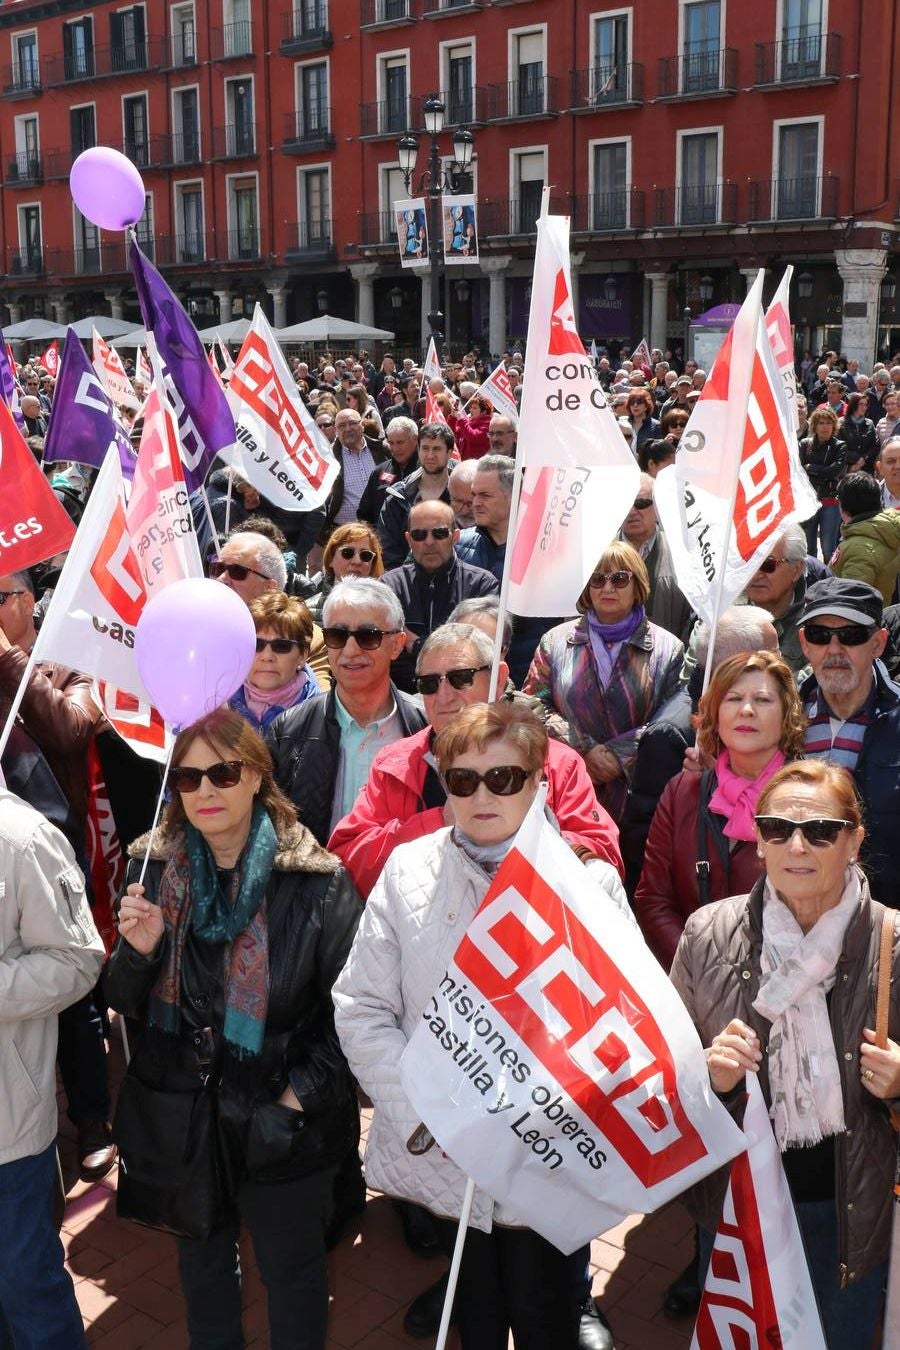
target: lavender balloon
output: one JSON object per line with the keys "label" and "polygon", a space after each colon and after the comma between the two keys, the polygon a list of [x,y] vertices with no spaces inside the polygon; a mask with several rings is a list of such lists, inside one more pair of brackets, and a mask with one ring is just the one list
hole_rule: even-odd
{"label": "lavender balloon", "polygon": [[246,679],[255,656],[255,627],[247,606],[234,592],[220,582],[201,578],[174,581],[149,600],[135,628],[135,656],[139,674],[153,703],[169,725],[179,730],[225,703]]}
{"label": "lavender balloon", "polygon": [[106,145],[88,148],[77,157],[70,172],[70,189],[76,206],[87,219],[100,228],[112,231],[121,231],[134,224],[141,218],[145,209],[145,187],[140,174],[134,165],[125,155]]}

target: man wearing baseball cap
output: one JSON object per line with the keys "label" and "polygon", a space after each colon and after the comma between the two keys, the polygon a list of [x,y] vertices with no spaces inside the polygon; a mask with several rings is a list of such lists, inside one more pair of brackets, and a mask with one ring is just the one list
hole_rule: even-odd
{"label": "man wearing baseball cap", "polygon": [[883,622],[882,594],[867,583],[846,578],[829,577],[808,588],[799,633],[800,643],[813,672],[801,685],[800,691],[808,721],[805,739],[805,755],[831,760],[852,772],[862,803],[866,835],[862,855],[874,897],[893,906],[900,891],[900,849],[897,837],[900,824],[900,688],[892,682],[880,660],[889,636]]}

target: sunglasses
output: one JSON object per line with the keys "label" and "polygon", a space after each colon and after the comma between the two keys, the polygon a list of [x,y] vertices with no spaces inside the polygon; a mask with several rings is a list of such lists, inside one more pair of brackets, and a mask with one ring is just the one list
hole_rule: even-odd
{"label": "sunglasses", "polygon": [[233,787],[239,783],[242,774],[243,762],[239,760],[216,762],[204,769],[180,766],[170,768],[168,777],[170,786],[181,793],[191,793],[199,789],[205,775],[214,787],[221,789]]}
{"label": "sunglasses", "polygon": [[372,550],[363,548],[357,549],[352,546],[344,546],[337,550],[340,557],[346,561],[350,561],[357,557],[362,562],[368,564],[374,560],[376,555]]}
{"label": "sunglasses", "polygon": [[808,844],[814,847],[822,847],[833,846],[842,830],[853,828],[853,822],[842,819],[815,818],[799,821],[784,817],[774,816],[756,816],[755,821],[761,837],[764,843],[786,844],[791,840],[795,831],[799,830]]}
{"label": "sunglasses", "polygon": [[597,572],[590,579],[589,586],[594,589],[603,589],[609,582],[615,590],[624,590],[633,578],[633,573],[629,570],[622,569],[611,572]]}
{"label": "sunglasses", "polygon": [[837,637],[841,646],[861,646],[874,636],[875,628],[859,624],[852,624],[834,628],[814,623],[808,623],[803,626],[803,632],[808,642],[816,646],[828,646],[833,637]]}
{"label": "sunglasses", "polygon": [[439,526],[428,528],[414,528],[409,530],[409,534],[412,541],[417,542],[424,542],[429,536],[436,541],[445,541],[451,536],[451,528],[447,526]]}
{"label": "sunglasses", "polygon": [[482,775],[473,769],[459,768],[451,768],[445,771],[443,779],[447,791],[451,796],[465,798],[473,796],[482,782],[494,796],[512,796],[521,792],[530,775],[529,771],[519,766],[497,766],[488,770]]}
{"label": "sunglasses", "polygon": [[425,674],[416,676],[416,684],[418,692],[424,695],[433,695],[437,693],[442,681],[446,680],[456,691],[472,685],[476,674],[481,673],[490,669],[490,665],[483,665],[478,667],[462,668],[454,668],[442,674]]}
{"label": "sunglasses", "polygon": [[384,636],[395,634],[401,630],[383,630],[375,626],[368,625],[355,629],[350,629],[344,626],[325,627],[322,631],[325,643],[328,648],[339,650],[344,648],[350,637],[354,638],[358,647],[362,650],[370,651],[381,647]]}
{"label": "sunglasses", "polygon": [[256,637],[256,652],[261,654],[266,648],[270,648],[274,654],[285,655],[295,649],[300,650],[300,644],[297,640],[284,637],[268,638]]}
{"label": "sunglasses", "polygon": [[334,421],[330,419],[318,421],[317,420],[316,424],[320,429],[327,428],[334,426]]}
{"label": "sunglasses", "polygon": [[12,597],[26,593],[22,590],[11,590],[9,591],[0,591],[0,609],[4,606],[7,600]]}
{"label": "sunglasses", "polygon": [[226,573],[232,581],[245,581],[250,574],[252,574],[267,580],[269,579],[265,574],[241,564],[233,563],[223,563],[221,559],[217,558],[211,561],[209,565],[209,574],[213,579],[217,579]]}
{"label": "sunglasses", "polygon": [[768,557],[761,562],[759,566],[758,571],[769,575],[774,573],[780,565],[787,563],[787,559],[776,559],[772,557]]}
{"label": "sunglasses", "polygon": [[653,506],[653,497],[637,497],[633,504],[633,509],[638,510],[643,510],[648,509]]}

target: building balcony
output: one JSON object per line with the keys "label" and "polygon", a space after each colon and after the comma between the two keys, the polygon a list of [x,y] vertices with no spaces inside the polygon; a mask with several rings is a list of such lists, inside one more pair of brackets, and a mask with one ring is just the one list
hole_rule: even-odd
{"label": "building balcony", "polygon": [[173,163],[172,154],[172,136],[163,134],[141,138],[125,139],[122,144],[122,153],[137,167],[141,169],[166,167]]}
{"label": "building balcony", "polygon": [[364,138],[390,137],[402,136],[407,130],[416,131],[421,130],[424,125],[422,97],[407,97],[399,99],[385,100],[360,105],[360,135]]}
{"label": "building balcony", "polygon": [[331,108],[319,105],[284,114],[283,135],[282,150],[288,153],[307,153],[334,148],[335,142],[331,127]]}
{"label": "building balcony", "polygon": [[645,226],[645,196],[643,190],[628,188],[610,192],[576,196],[570,201],[571,225],[573,233],[599,234],[612,234],[643,230]]}
{"label": "building balcony", "polygon": [[837,213],[838,179],[831,174],[823,177],[813,176],[785,179],[750,181],[748,223],[797,223],[836,219]]}
{"label": "building balcony", "polygon": [[42,87],[39,61],[20,61],[3,66],[2,97],[9,99],[17,99],[42,94]]}
{"label": "building balcony", "polygon": [[439,95],[444,104],[445,110],[444,126],[449,127],[466,127],[485,123],[488,119],[488,89],[483,86],[470,86],[463,89],[443,90]]}
{"label": "building balcony", "polygon": [[654,189],[653,228],[712,228],[737,222],[737,185],[731,181],[726,182],[674,187],[658,187]]}
{"label": "building balcony", "polygon": [[687,52],[682,55],[660,59],[658,65],[658,100],[664,100],[727,96],[737,93],[737,51],[731,47],[694,52]]}
{"label": "building balcony", "polygon": [[840,78],[841,50],[841,36],[836,33],[824,34],[817,30],[800,33],[794,37],[777,42],[756,44],[755,87],[768,88],[802,84],[833,83]]}
{"label": "building balcony", "polygon": [[329,21],[327,0],[294,0],[293,7],[281,15],[281,34],[280,51],[284,56],[331,47],[333,43],[333,36],[329,26]]}
{"label": "building balcony", "polygon": [[102,243],[87,247],[45,249],[45,269],[48,276],[71,278],[86,276],[90,277],[129,272],[126,246],[123,242],[104,239]]}
{"label": "building balcony", "polygon": [[[537,232],[537,220],[540,210],[540,194],[502,201],[480,204],[478,219],[479,233],[482,237],[501,237],[534,236]],[[551,197],[550,211],[554,213],[566,210],[566,199]]]}
{"label": "building balcony", "polygon": [[30,248],[7,249],[7,271],[11,276],[34,277],[45,275],[46,269],[43,249],[37,245]]}
{"label": "building balcony", "polygon": [[643,65],[639,63],[628,63],[617,66],[599,66],[592,69],[577,70],[572,72],[572,109],[578,112],[594,112],[609,108],[624,108],[640,106],[643,102]]}
{"label": "building balcony", "polygon": [[44,80],[48,88],[84,81],[143,72],[163,68],[168,59],[168,45],[164,38],[149,38],[139,42],[127,42],[111,46],[93,47],[80,51],[52,56],[45,61]]}
{"label": "building balcony", "polygon": [[256,123],[238,123],[212,128],[212,160],[218,160],[251,157],[256,155]]}
{"label": "building balcony", "polygon": [[253,262],[261,260],[259,232],[255,227],[223,232],[219,232],[217,243],[219,254],[219,261],[222,261],[222,246],[224,243],[224,258],[232,262]]}
{"label": "building balcony", "polygon": [[423,7],[422,18],[427,19],[436,19],[451,14],[461,12],[471,12],[480,11],[483,7],[481,0],[423,0]]}
{"label": "building balcony", "polygon": [[173,70],[193,67],[197,65],[199,60],[197,46],[197,37],[195,31],[187,30],[182,32],[172,34],[168,41],[168,49],[164,68]]}
{"label": "building balcony", "polygon": [[491,121],[527,119],[557,115],[559,109],[557,93],[558,82],[556,76],[543,76],[532,79],[488,85],[488,113]]}
{"label": "building balcony", "polygon": [[218,62],[247,57],[253,55],[252,23],[248,19],[210,30],[210,54],[212,61]]}
{"label": "building balcony", "polygon": [[313,263],[329,262],[335,260],[335,249],[333,241],[332,220],[316,220],[291,223],[288,229],[288,242],[285,261]]}
{"label": "building balcony", "polygon": [[13,188],[21,186],[30,186],[42,182],[44,177],[42,157],[39,152],[20,151],[9,158],[3,182],[3,186],[7,188]]}
{"label": "building balcony", "polygon": [[155,260],[158,266],[194,266],[205,265],[208,259],[215,256],[214,236],[211,232],[207,233],[199,231],[176,235],[167,235],[157,236],[155,240]]}
{"label": "building balcony", "polygon": [[415,21],[419,16],[422,0],[360,0],[360,28],[381,28]]}
{"label": "building balcony", "polygon": [[392,246],[396,251],[398,244],[394,213],[390,211],[363,213],[358,214],[359,230],[359,246],[365,248],[387,247]]}

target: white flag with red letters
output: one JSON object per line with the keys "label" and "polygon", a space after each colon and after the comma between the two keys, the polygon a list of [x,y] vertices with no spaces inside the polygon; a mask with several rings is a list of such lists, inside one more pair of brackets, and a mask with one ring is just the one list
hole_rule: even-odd
{"label": "white flag with red letters", "polygon": [[520,508],[507,564],[510,570],[508,599],[510,611],[522,615],[570,615],[602,552],[614,538],[635,499],[640,479],[637,463],[610,408],[596,370],[578,334],[572,302],[568,217],[548,216],[539,217],[516,461],[526,467]]}
{"label": "white flag with red letters", "polygon": [[800,463],[792,416],[761,309],[764,273],[760,271],[717,355],[708,378],[680,440],[674,465],[657,475],[654,494],[657,510],[673,559],[678,584],[696,612],[709,623],[734,602],[789,522],[807,520],[819,508],[817,498]]}
{"label": "white flag with red letters", "polygon": [[141,404],[126,373],[118,352],[108,344],[94,328],[92,333],[93,357],[92,362],[94,370],[114,407],[123,406],[138,411]]}
{"label": "white flag with red letters", "polygon": [[423,367],[423,383],[425,384],[432,379],[438,378],[442,378],[442,368],[437,354],[435,341],[432,335],[429,340]]}
{"label": "white flag with red letters", "polygon": [[827,1350],[805,1253],[783,1166],[757,1076],[747,1074],[748,1098],[743,1125],[747,1149],[734,1160],[690,1350],[733,1350],[737,1347],[779,1347],[783,1350]]}
{"label": "white flag with red letters", "polygon": [[515,399],[506,368],[501,361],[479,387],[472,398],[480,396],[490,400],[496,412],[516,420],[519,415],[519,409]]}
{"label": "white flag with red letters", "polygon": [[790,282],[793,274],[793,265],[788,265],[777,290],[765,314],[766,328],[776,364],[780,373],[794,428],[799,429],[799,407],[794,352],[794,335],[789,313]]}
{"label": "white flag with red letters", "polygon": [[410,1039],[399,1063],[404,1091],[443,1151],[518,1222],[536,1230],[564,1252],[571,1252],[634,1212],[650,1212],[735,1156],[744,1145],[742,1134],[711,1089],[704,1053],[686,1009],[636,929],[586,876],[583,867],[544,816],[544,789],[538,795]]}
{"label": "white flag with red letters", "polygon": [[220,452],[220,457],[237,469],[270,504],[284,509],[304,512],[324,504],[340,469],[332,450],[300,398],[296,384],[261,307],[257,304],[251,326],[230,377],[227,398],[235,419],[236,443]]}

